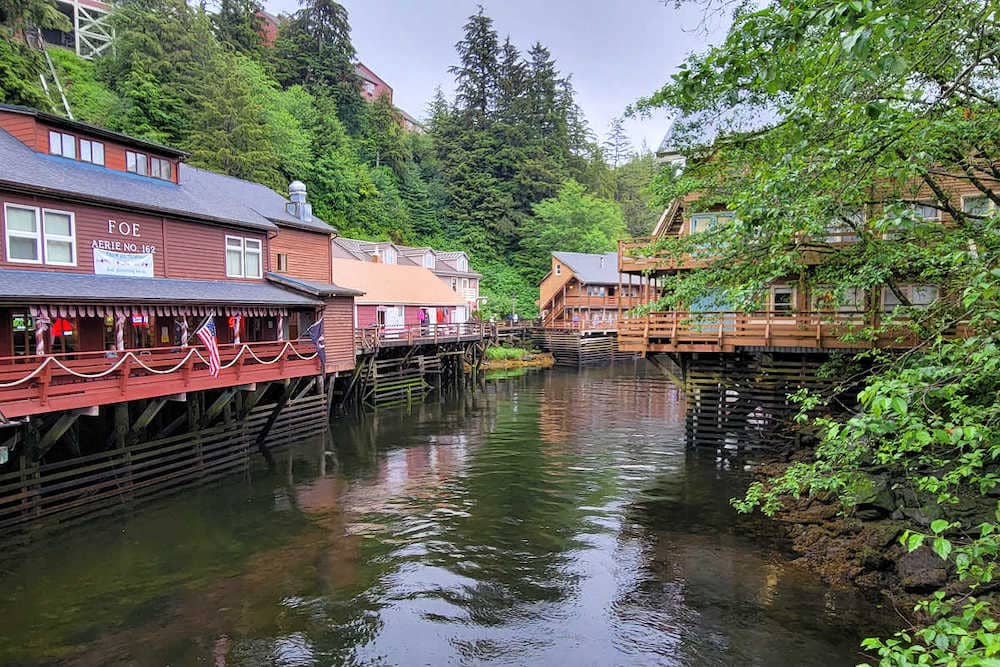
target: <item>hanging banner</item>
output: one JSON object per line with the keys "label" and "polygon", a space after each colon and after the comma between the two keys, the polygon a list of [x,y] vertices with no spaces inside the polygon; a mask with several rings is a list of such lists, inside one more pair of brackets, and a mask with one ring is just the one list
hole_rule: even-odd
{"label": "hanging banner", "polygon": [[111,275],[137,277],[154,277],[154,271],[153,253],[126,253],[93,248],[95,274],[102,275]]}

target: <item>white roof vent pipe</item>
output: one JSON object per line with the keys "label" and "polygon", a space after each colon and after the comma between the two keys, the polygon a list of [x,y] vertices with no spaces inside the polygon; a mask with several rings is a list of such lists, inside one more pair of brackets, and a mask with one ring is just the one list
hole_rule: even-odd
{"label": "white roof vent pipe", "polygon": [[307,201],[307,190],[305,184],[300,181],[296,180],[289,183],[289,196],[290,202],[286,203],[286,211],[291,215],[305,222],[312,222],[312,212],[311,205]]}

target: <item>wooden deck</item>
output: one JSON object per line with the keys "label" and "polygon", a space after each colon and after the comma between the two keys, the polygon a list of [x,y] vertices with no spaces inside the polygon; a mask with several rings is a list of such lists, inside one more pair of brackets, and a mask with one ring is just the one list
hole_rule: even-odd
{"label": "wooden deck", "polygon": [[[624,352],[652,353],[661,352],[732,352],[742,349],[809,350],[867,349],[874,347],[886,349],[903,349],[911,347],[918,342],[916,333],[904,322],[872,341],[860,335],[878,324],[880,314],[853,312],[758,312],[754,313],[665,311],[623,321],[619,327],[619,349]],[[951,333],[956,336],[968,335],[965,327],[959,326]]]}
{"label": "wooden deck", "polygon": [[355,330],[355,348],[358,355],[370,354],[384,348],[402,347],[422,345],[439,345],[449,343],[471,342],[487,338],[490,333],[490,324],[481,322],[469,322],[458,324],[415,325],[400,327],[387,327],[381,326]]}
{"label": "wooden deck", "polygon": [[122,352],[102,351],[0,358],[0,414],[7,419],[61,410],[73,410],[126,401],[130,401],[319,374],[321,370],[315,347],[309,339],[290,342],[262,342],[220,346],[221,370],[217,378],[209,375],[206,350],[202,346],[139,349]]}

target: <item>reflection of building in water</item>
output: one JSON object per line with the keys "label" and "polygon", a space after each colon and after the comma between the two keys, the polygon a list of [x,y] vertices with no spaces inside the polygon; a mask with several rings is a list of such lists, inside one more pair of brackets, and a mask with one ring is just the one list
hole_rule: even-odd
{"label": "reflection of building in water", "polygon": [[[582,372],[589,377],[587,382],[580,383],[575,375],[551,373],[546,376],[540,408],[539,424],[543,441],[554,444],[569,442],[582,433],[600,433],[624,419],[631,423],[636,419],[650,419],[665,424],[682,423],[684,418],[683,394],[675,384],[655,376],[631,378],[613,377],[605,368]],[[571,392],[566,385],[574,385]]]}

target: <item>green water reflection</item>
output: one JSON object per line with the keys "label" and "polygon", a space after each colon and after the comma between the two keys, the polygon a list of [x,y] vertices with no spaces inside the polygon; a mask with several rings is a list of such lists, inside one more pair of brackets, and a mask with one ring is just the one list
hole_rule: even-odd
{"label": "green water reflection", "polygon": [[771,550],[764,525],[737,520],[727,502],[744,484],[743,474],[684,452],[683,417],[675,386],[629,368],[623,371],[544,372],[490,380],[482,391],[336,423],[336,453],[327,442],[305,443],[282,457],[280,472],[187,492],[124,518],[86,525],[3,561],[0,601],[0,664],[135,665],[531,664],[854,665],[857,640],[871,620],[870,610],[851,592],[830,590]]}

